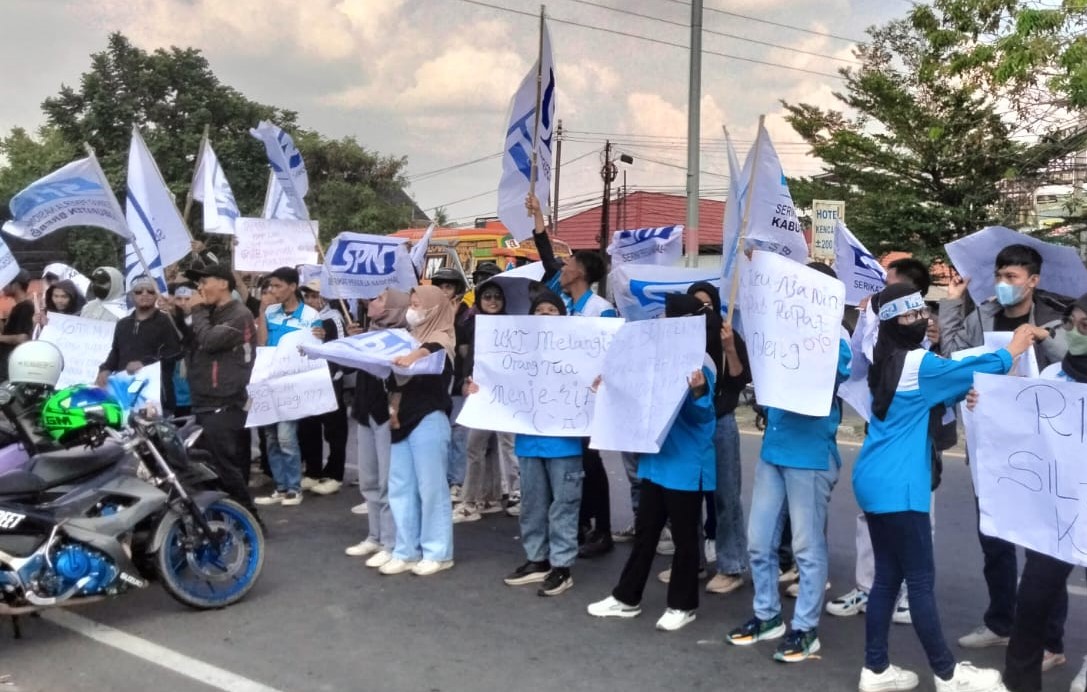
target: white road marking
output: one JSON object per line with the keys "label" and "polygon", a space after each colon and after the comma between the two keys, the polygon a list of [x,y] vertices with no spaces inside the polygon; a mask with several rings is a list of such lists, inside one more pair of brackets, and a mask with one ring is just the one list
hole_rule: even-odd
{"label": "white road marking", "polygon": [[207,663],[68,611],[56,609],[43,612],[42,618],[54,624],[131,655],[170,670],[195,681],[228,692],[280,692],[274,688]]}

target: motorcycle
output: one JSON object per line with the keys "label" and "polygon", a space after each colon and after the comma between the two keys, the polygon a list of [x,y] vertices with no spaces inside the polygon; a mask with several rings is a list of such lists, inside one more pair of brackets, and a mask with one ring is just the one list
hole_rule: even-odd
{"label": "motorcycle", "polygon": [[[0,615],[19,615],[47,608],[84,604],[147,586],[155,576],[174,599],[196,609],[222,608],[243,599],[260,576],[264,560],[264,534],[251,513],[216,488],[217,475],[188,447],[200,433],[190,420],[179,420],[186,437],[169,421],[133,412],[124,431],[113,430],[102,421],[89,426],[80,446],[43,451],[27,429],[20,436],[33,453],[25,465],[0,475]],[[0,409],[10,421],[19,421],[14,388],[0,384]]]}

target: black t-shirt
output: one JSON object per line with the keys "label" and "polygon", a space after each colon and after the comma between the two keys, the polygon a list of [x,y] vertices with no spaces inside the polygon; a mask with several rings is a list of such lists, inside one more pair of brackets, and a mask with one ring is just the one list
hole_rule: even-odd
{"label": "black t-shirt", "polygon": [[[2,335],[12,335],[23,334],[29,337],[33,335],[34,325],[34,315],[35,311],[33,303],[28,299],[14,305],[2,331]],[[8,377],[8,358],[16,346],[5,344],[0,347],[0,381],[6,381]]]}
{"label": "black t-shirt", "polygon": [[1003,332],[1011,332],[1021,325],[1029,323],[1030,312],[1020,317],[1008,317],[1002,309],[994,317],[994,331]]}

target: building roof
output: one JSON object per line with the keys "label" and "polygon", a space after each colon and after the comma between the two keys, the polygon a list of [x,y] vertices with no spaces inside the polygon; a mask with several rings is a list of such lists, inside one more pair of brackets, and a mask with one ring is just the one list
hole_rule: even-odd
{"label": "building roof", "polygon": [[[613,231],[665,226],[685,223],[687,198],[683,196],[644,191],[635,191],[610,203],[608,243]],[[553,236],[566,242],[575,250],[587,249],[598,250],[601,228],[602,206],[599,205],[560,220]],[[701,199],[699,205],[699,219],[698,238],[700,242],[700,250],[712,248],[719,252],[725,208],[725,202],[719,200]]]}

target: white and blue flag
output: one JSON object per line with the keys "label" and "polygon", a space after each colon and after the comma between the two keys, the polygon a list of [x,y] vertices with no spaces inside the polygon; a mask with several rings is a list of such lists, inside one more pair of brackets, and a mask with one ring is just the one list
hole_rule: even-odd
{"label": "white and blue flag", "polygon": [[[134,278],[149,271],[162,292],[166,290],[165,268],[190,254],[192,241],[182,217],[176,205],[174,195],[166,186],[159,170],[137,128],[133,127],[128,163],[126,197],[126,218],[133,237],[126,247],[124,273],[126,286],[130,286]],[[146,270],[140,260],[140,254],[147,265]],[[134,246],[138,244],[139,254]]]}
{"label": "white and blue flag", "polygon": [[607,249],[614,265],[625,264],[646,264],[672,266],[682,259],[684,226],[680,225],[669,226],[616,231]]}
{"label": "white and blue flag", "polygon": [[839,279],[844,283],[846,288],[845,301],[847,305],[856,306],[864,298],[880,291],[886,286],[886,272],[875,257],[849,230],[840,219],[835,226],[835,269]]}
{"label": "white and blue flag", "polygon": [[746,212],[748,220],[745,236],[745,248],[768,251],[802,263],[807,261],[808,248],[778,155],[764,126],[760,125],[755,144],[749,152],[740,179],[740,208],[736,210],[742,219]]}
{"label": "white and blue flag", "polygon": [[608,274],[608,285],[620,316],[630,321],[653,319],[664,313],[666,295],[670,293],[683,293],[694,283],[704,281],[720,288],[721,276],[716,268],[692,268],[638,264],[620,264]]}
{"label": "white and blue flag", "polygon": [[240,216],[236,201],[223,169],[209,141],[205,137],[199,157],[199,163],[195,172],[192,190],[193,199],[203,203],[203,232],[229,235],[233,235],[235,219]]}
{"label": "white and blue flag", "polygon": [[[525,212],[525,199],[529,192],[532,172],[532,157],[535,150],[537,163],[537,175],[534,190],[542,211],[550,207],[550,191],[552,176],[552,142],[555,119],[555,77],[550,38],[546,23],[542,23],[542,62],[535,63],[523,80],[512,98],[509,121],[503,145],[503,170],[499,185],[498,216],[516,240],[530,239],[534,231],[534,219]],[[537,116],[537,74],[539,70],[542,75],[539,118]]]}
{"label": "white and blue flag", "polygon": [[[261,121],[256,128],[250,128],[250,134],[264,144],[273,175],[274,187],[270,183],[265,208],[264,218],[292,218],[302,220],[309,220],[309,214],[303,199],[308,192],[308,175],[301,155],[289,134],[279,127],[267,121]],[[269,216],[268,200],[271,200],[273,207]],[[279,205],[285,205],[285,210]],[[292,216],[281,215],[288,213]]]}
{"label": "white and blue flag", "polygon": [[740,249],[738,244],[742,221],[743,176],[736,152],[727,129],[724,130],[726,143],[729,171],[729,191],[725,211],[723,225],[722,250],[723,261],[722,268],[723,281],[722,286],[730,286],[737,264],[737,255]]}
{"label": "white and blue flag", "polygon": [[421,239],[412,246],[410,253],[412,264],[417,275],[421,277],[425,269],[426,260],[426,256],[430,241],[437,226],[437,223],[431,223],[424,233]]}
{"label": "white and blue flag", "polygon": [[74,226],[92,226],[104,228],[126,239],[131,235],[116,199],[95,157],[91,156],[73,162],[34,182],[12,197],[9,204],[12,220],[5,222],[2,230],[14,237],[26,240],[36,240],[62,228]]}
{"label": "white and blue flag", "polygon": [[407,247],[407,239],[348,232],[344,232],[336,236],[331,242],[325,255],[324,271],[322,275],[322,295],[345,299],[373,299],[388,288],[409,291],[417,285],[417,277]]}

